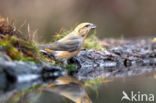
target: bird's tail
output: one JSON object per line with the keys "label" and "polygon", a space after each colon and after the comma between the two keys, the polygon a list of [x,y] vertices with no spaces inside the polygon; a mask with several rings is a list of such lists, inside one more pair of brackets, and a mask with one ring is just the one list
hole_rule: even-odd
{"label": "bird's tail", "polygon": [[56,51],[48,48],[50,46],[48,45],[49,46],[45,45],[40,45],[38,46],[40,53],[41,53],[46,56],[47,56],[52,59],[55,60],[57,60],[55,56],[56,55]]}
{"label": "bird's tail", "polygon": [[42,54],[47,56],[55,60],[55,51],[48,49],[41,49],[40,51]]}

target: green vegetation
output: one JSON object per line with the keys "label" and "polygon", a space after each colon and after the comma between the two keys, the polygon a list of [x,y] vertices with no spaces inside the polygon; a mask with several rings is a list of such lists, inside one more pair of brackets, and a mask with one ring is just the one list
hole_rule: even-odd
{"label": "green vegetation", "polygon": [[68,64],[66,67],[66,69],[69,70],[67,71],[71,73],[77,70],[77,65],[73,64]]}
{"label": "green vegetation", "polygon": [[14,60],[25,61],[37,61],[37,58],[36,58],[39,53],[37,49],[33,43],[28,41],[23,38],[25,37],[20,36],[20,34],[14,25],[7,20],[3,18],[0,18],[0,46],[3,51],[5,51],[5,52],[9,57],[10,55],[10,58]]}
{"label": "green vegetation", "polygon": [[[64,66],[57,61],[53,60],[47,56],[41,54],[38,49],[35,43],[32,39],[29,33],[27,36],[22,36],[22,32],[18,32],[21,30],[17,30],[13,23],[11,23],[7,20],[3,18],[0,18],[0,46],[3,51],[13,60],[22,61],[29,61],[35,63],[39,63],[37,62],[43,61],[49,63],[53,65],[55,65]],[[85,41],[85,43],[84,48],[91,49],[103,50],[103,47],[99,44],[99,40],[98,39],[95,35],[90,35]],[[52,42],[53,42],[61,38],[62,38],[71,32],[74,29],[72,29],[68,31],[64,30],[59,30],[61,31],[52,37]],[[75,71],[76,71],[77,66],[74,64],[68,64],[66,67],[69,72],[71,73]],[[95,34],[95,31],[92,33]]]}
{"label": "green vegetation", "polygon": [[[44,61],[48,63],[55,64],[55,61],[41,54],[36,46],[36,44],[32,41],[31,40],[29,36],[31,36],[28,34],[27,36],[23,36],[19,30],[17,30],[15,26],[13,24],[9,23],[9,21],[3,18],[0,18],[0,50],[4,51],[5,54],[6,53],[12,60],[23,61],[27,61],[36,63],[42,61]],[[2,55],[4,54],[2,53],[0,53]]]}
{"label": "green vegetation", "polygon": [[99,39],[94,35],[92,35],[88,37],[85,41],[84,48],[90,49],[101,50],[105,50],[105,48],[101,45]]}
{"label": "green vegetation", "polygon": [[38,53],[38,52],[35,46],[34,44],[33,46],[33,44],[18,38],[16,36],[12,36],[6,35],[1,39],[0,40],[0,46],[6,51],[7,55],[8,55],[12,58],[11,59],[15,60],[26,61],[37,61],[36,55],[37,57]]}

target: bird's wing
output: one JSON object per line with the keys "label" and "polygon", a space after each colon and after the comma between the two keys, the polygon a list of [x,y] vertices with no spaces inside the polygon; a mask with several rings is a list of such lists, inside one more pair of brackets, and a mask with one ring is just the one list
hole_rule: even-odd
{"label": "bird's wing", "polygon": [[57,85],[53,86],[50,88],[43,88],[42,90],[46,91],[53,92],[57,93],[67,98],[68,98],[73,101],[76,102],[77,99],[86,94],[83,92],[85,92],[82,86],[78,84],[74,83],[70,83],[70,84],[61,85]]}
{"label": "bird's wing", "polygon": [[45,49],[46,48],[57,51],[67,51],[71,52],[75,51],[79,49],[81,45],[81,43],[80,39],[72,39],[74,40],[70,39],[68,40],[61,41],[53,42],[55,43],[45,45],[41,47],[41,49]]}

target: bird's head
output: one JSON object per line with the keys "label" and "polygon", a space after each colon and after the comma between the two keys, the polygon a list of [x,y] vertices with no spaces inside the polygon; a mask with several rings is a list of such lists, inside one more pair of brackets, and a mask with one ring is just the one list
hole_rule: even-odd
{"label": "bird's head", "polygon": [[74,30],[74,32],[78,33],[82,38],[88,37],[87,36],[91,30],[95,29],[96,27],[96,25],[91,23],[82,23],[78,25]]}

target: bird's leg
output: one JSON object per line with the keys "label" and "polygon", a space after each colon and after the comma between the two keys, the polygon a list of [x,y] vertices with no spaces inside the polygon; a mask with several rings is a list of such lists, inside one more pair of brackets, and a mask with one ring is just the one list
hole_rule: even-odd
{"label": "bird's leg", "polygon": [[68,63],[68,60],[67,59],[59,58],[55,57],[54,60],[58,63],[63,65],[63,67],[66,67]]}
{"label": "bird's leg", "polygon": [[63,67],[66,67],[68,63],[68,60],[66,59],[61,59],[61,61],[60,61],[63,65]]}

